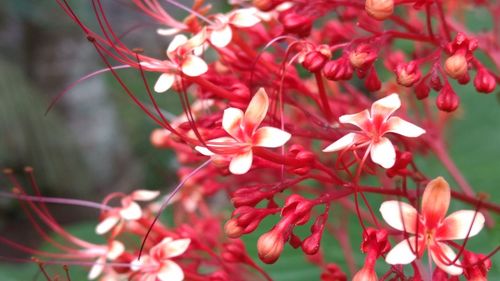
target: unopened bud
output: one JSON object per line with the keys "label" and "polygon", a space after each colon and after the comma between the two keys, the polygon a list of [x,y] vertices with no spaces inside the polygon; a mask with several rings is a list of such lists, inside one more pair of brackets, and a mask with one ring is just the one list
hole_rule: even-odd
{"label": "unopened bud", "polygon": [[400,85],[408,87],[412,86],[419,81],[421,77],[421,73],[417,63],[414,61],[412,61],[408,63],[399,63],[396,67],[397,81]]}
{"label": "unopened bud", "polygon": [[342,80],[348,80],[352,78],[353,70],[353,69],[350,63],[345,58],[341,58],[336,60],[332,60],[326,63],[323,68],[323,73],[327,79],[335,81]]}
{"label": "unopened bud", "polygon": [[455,111],[458,107],[460,103],[460,100],[458,96],[449,85],[445,85],[441,91],[439,93],[436,100],[436,106],[441,110],[447,112],[451,112]]}
{"label": "unopened bud", "polygon": [[258,240],[257,244],[258,256],[264,263],[271,264],[277,261],[279,258],[284,246],[284,239],[281,232],[274,229],[262,235]]}
{"label": "unopened bud", "polygon": [[430,87],[427,84],[425,80],[424,80],[417,84],[417,85],[415,88],[415,92],[417,99],[421,100],[426,99],[429,95],[430,91]]}
{"label": "unopened bud", "polygon": [[301,37],[306,37],[310,34],[312,27],[313,22],[311,17],[296,12],[294,11],[288,10],[281,13],[279,17],[280,21],[283,25],[285,32],[295,34]]}
{"label": "unopened bud", "polygon": [[232,218],[225,223],[224,227],[224,231],[228,237],[232,238],[236,238],[240,237],[243,233],[243,229],[242,227],[238,225],[238,223],[236,219]]}
{"label": "unopened bud", "polygon": [[349,53],[349,60],[351,64],[354,68],[365,68],[365,69],[371,66],[377,57],[377,55],[374,49],[370,46],[366,44],[361,44],[353,51]]}
{"label": "unopened bud", "polygon": [[365,265],[362,269],[355,274],[352,280],[353,281],[377,281],[378,279],[375,271],[373,267]]}
{"label": "unopened bud", "polygon": [[393,14],[394,8],[394,1],[392,0],[366,0],[365,5],[365,9],[368,14],[373,18],[379,20],[384,20],[388,18]]}
{"label": "unopened bud", "polygon": [[374,67],[372,67],[369,72],[368,75],[365,80],[365,87],[366,87],[368,91],[373,92],[380,90],[382,85],[380,80]]}
{"label": "unopened bud", "polygon": [[322,53],[318,51],[312,51],[308,53],[307,53],[302,64],[303,67],[309,71],[314,73],[319,71],[322,69],[326,62],[329,58]]}
{"label": "unopened bud", "polygon": [[444,65],[444,69],[445,71],[451,78],[458,79],[463,76],[467,73],[468,65],[468,63],[464,55],[460,53],[458,53],[451,56],[445,61]]}
{"label": "unopened bud", "polygon": [[486,69],[482,67],[477,71],[477,72],[476,76],[474,80],[474,85],[477,90],[478,91],[482,93],[489,93],[493,92],[496,86],[496,84],[495,77]]}

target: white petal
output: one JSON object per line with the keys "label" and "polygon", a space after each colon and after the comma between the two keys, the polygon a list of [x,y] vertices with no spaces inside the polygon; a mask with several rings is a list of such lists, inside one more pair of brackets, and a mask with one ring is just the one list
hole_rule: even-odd
{"label": "white petal", "polygon": [[163,240],[166,241],[166,242],[163,249],[167,254],[164,258],[169,258],[176,257],[183,254],[186,251],[190,244],[191,240],[187,238],[184,239],[178,239],[169,241]]}
{"label": "white petal", "polygon": [[179,265],[172,261],[168,260],[163,262],[161,267],[159,271],[158,270],[157,278],[161,280],[162,281],[180,281],[184,280],[184,274],[182,269]]}
{"label": "white petal", "polygon": [[[443,240],[450,240],[465,239],[467,236],[470,237],[477,235],[482,229],[484,225],[485,219],[483,214],[472,210],[462,210],[454,212],[444,219],[436,234],[436,239]],[[472,224],[473,220],[475,222]]]}
{"label": "white petal", "polygon": [[230,26],[226,24],[223,28],[219,29],[215,29],[211,31],[210,36],[210,42],[215,46],[219,48],[222,48],[226,46],[231,42],[232,36],[232,31]]}
{"label": "white petal", "polygon": [[282,146],[291,138],[291,134],[280,129],[275,128],[265,126],[267,127],[262,127],[257,130],[253,136],[253,145],[263,147],[273,148]]}
{"label": "white petal", "polygon": [[241,127],[242,122],[244,114],[243,111],[237,108],[227,108],[226,110],[225,108],[223,115],[222,126],[227,133],[233,137],[237,139],[241,139],[243,137]]}
{"label": "white petal", "polygon": [[323,148],[323,152],[333,152],[337,151],[342,150],[350,146],[355,144],[355,138],[357,134],[355,133],[349,133],[347,134],[328,146],[324,149]]}
{"label": "white petal", "polygon": [[109,247],[107,255],[107,258],[111,260],[115,260],[117,258],[125,251],[125,247],[121,242],[117,241],[112,241],[110,246]]}
{"label": "white petal", "polygon": [[250,170],[252,164],[253,158],[252,150],[249,150],[249,151],[239,154],[233,157],[230,163],[229,170],[232,174],[239,175],[240,175],[244,174]]}
{"label": "white petal", "polygon": [[186,75],[192,77],[200,76],[208,71],[208,66],[203,59],[200,58],[194,55],[187,55],[184,60],[182,64],[182,72]]}
{"label": "white petal", "polygon": [[385,120],[402,105],[399,97],[398,94],[394,93],[392,94],[387,96],[374,102],[372,105],[371,110],[371,116],[373,119],[377,115],[378,115],[382,116],[384,120]]}
{"label": "white petal", "polygon": [[105,258],[101,257],[94,263],[88,275],[88,279],[91,280],[95,279],[103,272],[105,265],[106,261]]}
{"label": "white petal", "polygon": [[372,143],[371,151],[370,152],[372,161],[378,164],[387,169],[392,167],[395,163],[396,156],[394,147],[389,139],[382,137],[378,143]]}
{"label": "white petal", "polygon": [[170,73],[164,73],[162,74],[161,74],[154,86],[154,91],[158,93],[162,93],[170,89],[172,86],[175,80],[175,75]]}
{"label": "white petal", "polygon": [[120,218],[117,216],[111,216],[106,218],[97,225],[96,230],[95,230],[97,234],[102,235],[106,233],[110,230],[119,222]]}
{"label": "white petal", "polygon": [[446,272],[451,275],[461,275],[463,271],[459,265],[462,263],[458,260],[453,264],[449,265],[456,257],[455,253],[449,246],[444,243],[440,242],[436,242],[436,245],[431,247],[431,256],[436,265],[440,268]]}
{"label": "white petal", "polygon": [[[389,201],[383,202],[380,208],[380,211],[385,221],[392,227],[396,229],[401,231],[405,231],[415,235],[417,226],[416,224],[418,219],[418,211],[414,207],[407,203],[399,201]],[[420,231],[424,226],[419,226]]]}
{"label": "white petal", "polygon": [[160,192],[159,191],[145,190],[136,190],[131,194],[131,198],[135,201],[149,201],[154,199],[159,196]]}
{"label": "white petal", "polygon": [[425,130],[417,126],[398,117],[390,117],[387,122],[388,128],[386,132],[388,133],[389,132],[399,134],[408,137],[417,137],[425,133]]}
{"label": "white petal", "polygon": [[180,32],[181,30],[177,28],[158,28],[157,30],[157,34],[164,36],[168,36],[176,34]]}
{"label": "white petal", "polygon": [[120,213],[121,217],[127,220],[136,220],[142,217],[142,211],[140,207],[137,203],[133,202],[128,202],[128,204],[120,210]]}
{"label": "white petal", "polygon": [[253,8],[250,8],[246,9],[240,9],[235,11],[230,17],[230,23],[238,27],[250,27],[260,22],[260,20],[256,15],[257,10]]}
{"label": "white petal", "polygon": [[344,115],[340,116],[339,119],[340,122],[346,124],[351,124],[356,126],[364,130],[368,130],[368,128],[367,127],[370,121],[370,118],[368,110],[364,110],[362,111],[354,114]]}
{"label": "white petal", "polygon": [[[411,236],[409,239],[406,239],[394,246],[386,256],[385,261],[389,264],[393,265],[400,264],[408,264],[415,260],[416,256],[411,249],[415,250],[415,246],[416,238]],[[421,247],[424,245],[419,245],[417,246]],[[410,244],[412,245],[410,248]]]}
{"label": "white petal", "polygon": [[195,149],[196,150],[200,153],[206,156],[211,156],[216,155],[208,149],[208,148],[200,146],[196,146]]}
{"label": "white petal", "polygon": [[244,115],[244,128],[248,135],[253,135],[254,130],[259,126],[264,119],[267,113],[269,104],[269,99],[267,94],[264,88],[260,88],[250,101]]}
{"label": "white petal", "polygon": [[172,58],[172,54],[181,46],[187,43],[188,41],[187,37],[185,35],[179,34],[174,37],[170,43],[167,49],[167,55],[168,55],[171,60]]}

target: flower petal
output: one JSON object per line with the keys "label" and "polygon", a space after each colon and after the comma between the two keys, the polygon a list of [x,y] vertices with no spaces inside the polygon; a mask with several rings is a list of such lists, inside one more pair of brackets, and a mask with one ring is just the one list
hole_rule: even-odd
{"label": "flower petal", "polygon": [[[392,227],[396,229],[401,231],[405,231],[412,234],[416,234],[417,228],[418,216],[419,216],[417,211],[414,207],[407,203],[399,201],[389,201],[383,202],[380,208],[380,211],[385,221]],[[424,226],[419,225],[418,229],[422,230]]]}
{"label": "flower petal", "polygon": [[451,275],[461,275],[463,271],[459,264],[461,264],[459,260],[455,261],[454,264],[449,264],[455,260],[456,256],[455,252],[447,245],[441,242],[437,242],[430,247],[431,256],[436,265],[440,268],[446,272]]}
{"label": "flower petal", "polygon": [[417,126],[398,117],[390,117],[387,122],[388,127],[385,133],[394,133],[408,137],[417,137],[425,133],[425,130]]}
{"label": "flower petal", "polygon": [[389,139],[383,137],[377,142],[372,144],[370,152],[371,158],[373,162],[378,164],[387,169],[392,167],[395,163],[396,156],[394,147]]}
{"label": "flower petal", "polygon": [[245,112],[243,126],[248,135],[253,135],[255,128],[259,126],[264,119],[267,113],[269,104],[269,99],[266,92],[265,92],[264,88],[260,88],[251,100]]}
{"label": "flower petal", "polygon": [[207,72],[208,70],[208,66],[204,60],[194,55],[186,55],[183,61],[182,66],[181,68],[183,73],[188,76],[193,77],[199,76]]}
{"label": "flower petal", "polygon": [[177,49],[188,42],[188,40],[186,36],[181,34],[179,34],[175,36],[170,43],[167,49],[167,54],[168,56],[171,60],[174,59],[175,55],[174,54]]}
{"label": "flower petal", "polygon": [[333,152],[337,151],[342,150],[348,147],[356,144],[356,136],[359,134],[353,133],[349,133],[344,136],[340,138],[336,141],[331,144],[324,149],[323,148],[323,152]]}
{"label": "flower petal", "polygon": [[[406,239],[394,246],[386,256],[385,261],[389,264],[393,265],[400,264],[408,264],[415,260],[417,256],[414,252],[416,249],[416,237],[411,237],[408,239]],[[425,246],[418,244],[419,248]]]}
{"label": "flower petal", "polygon": [[98,224],[95,230],[97,234],[102,235],[106,233],[110,230],[119,222],[120,218],[117,216],[110,216],[106,218]]}
{"label": "flower petal", "polygon": [[117,241],[112,241],[110,246],[109,246],[107,254],[107,258],[111,260],[115,260],[117,258],[125,251],[125,247],[121,242]]}
{"label": "flower petal", "polygon": [[181,255],[186,251],[189,246],[191,242],[191,239],[187,238],[183,238],[185,239],[179,239],[168,241],[165,242],[164,249],[166,256],[163,257],[166,258],[171,258],[176,257]]}
{"label": "flower petal", "polygon": [[431,229],[437,226],[440,221],[444,218],[449,206],[450,202],[450,189],[448,184],[442,177],[438,177],[428,183],[425,189],[424,193],[422,197],[422,214],[425,220],[425,224],[428,229]]}
{"label": "flower petal", "polygon": [[142,211],[139,205],[136,203],[132,201],[131,202],[127,202],[127,203],[120,211],[120,216],[126,220],[136,220],[142,217]]}
{"label": "flower petal", "polygon": [[229,166],[229,170],[232,174],[239,175],[246,174],[244,173],[248,172],[251,167],[253,159],[253,154],[251,149],[246,152],[239,154],[238,154],[232,158]]}
{"label": "flower petal", "polygon": [[259,19],[256,15],[256,9],[252,8],[249,8],[245,9],[240,9],[235,11],[230,17],[230,23],[238,27],[250,27],[260,22],[260,17]]}
{"label": "flower petal", "polygon": [[196,150],[200,153],[206,156],[211,156],[216,155],[208,149],[208,148],[200,146],[196,146],[195,149]]}
{"label": "flower petal", "polygon": [[157,278],[162,281],[180,281],[184,280],[184,274],[182,268],[176,263],[172,261],[168,260],[167,260],[163,262],[162,261],[162,265],[157,274]]}
{"label": "flower petal", "polygon": [[87,278],[90,280],[96,279],[103,271],[106,263],[106,259],[103,257],[98,258],[91,268]]}
{"label": "flower petal", "polygon": [[362,111],[354,114],[344,115],[340,116],[339,119],[340,122],[346,124],[350,124],[354,125],[363,130],[368,130],[368,128],[370,121],[370,116],[368,110],[364,110]]}
{"label": "flower petal", "polygon": [[291,137],[291,134],[280,129],[272,127],[266,127],[262,127],[258,129],[252,137],[253,139],[253,145],[256,146],[272,148],[283,146]]}
{"label": "flower petal", "polygon": [[210,36],[210,42],[215,46],[219,48],[221,48],[225,47],[231,42],[232,36],[232,31],[230,26],[226,24],[223,28],[219,29],[215,29],[211,31]]}
{"label": "flower petal", "polygon": [[235,108],[227,108],[226,110],[225,108],[223,115],[222,126],[227,133],[236,139],[242,140],[243,138],[242,129],[241,131],[241,126],[244,114],[242,110]]}
{"label": "flower petal", "polygon": [[181,30],[177,28],[159,28],[155,31],[157,31],[157,34],[164,36],[168,36],[176,34],[180,32]]}
{"label": "flower petal", "polygon": [[161,93],[165,92],[171,88],[175,80],[175,75],[170,73],[164,73],[160,75],[157,81],[154,86],[154,91],[158,93]]}
{"label": "flower petal", "polygon": [[392,94],[387,96],[374,102],[372,105],[371,110],[371,115],[372,119],[373,119],[377,118],[374,116],[378,115],[381,116],[383,120],[385,120],[401,106],[401,102],[399,97],[398,94],[394,93]]}
{"label": "flower petal", "polygon": [[159,196],[160,192],[159,191],[145,190],[136,190],[131,194],[131,198],[135,201],[150,201],[154,199]]}
{"label": "flower petal", "polygon": [[471,237],[476,235],[480,232],[484,225],[485,219],[484,215],[482,213],[471,210],[463,210],[454,212],[444,219],[441,226],[440,225],[436,233],[436,239],[441,240],[449,240],[464,239],[467,237]]}

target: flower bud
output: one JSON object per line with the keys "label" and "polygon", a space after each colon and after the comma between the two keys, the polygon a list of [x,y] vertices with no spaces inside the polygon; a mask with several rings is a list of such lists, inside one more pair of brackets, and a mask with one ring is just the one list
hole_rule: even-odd
{"label": "flower bud", "polygon": [[236,238],[240,237],[243,233],[243,229],[242,227],[238,225],[237,219],[232,218],[225,223],[224,227],[224,231],[228,237],[232,238]]}
{"label": "flower bud", "polygon": [[302,66],[309,71],[314,73],[320,71],[323,67],[326,62],[329,58],[322,53],[318,51],[311,51],[305,55],[304,61],[302,62]]}
{"label": "flower bud", "polygon": [[463,258],[464,271],[464,275],[467,280],[474,281],[484,281],[488,280],[487,276],[488,272],[491,268],[492,264],[490,259],[486,256],[482,254],[478,254],[468,251],[464,251]]}
{"label": "flower bud", "polygon": [[222,254],[223,259],[228,262],[244,262],[247,257],[246,254],[245,247],[242,241],[238,239],[234,239],[236,240],[231,240],[231,242],[227,243],[224,244],[224,250]]}
{"label": "flower bud", "polygon": [[257,244],[258,256],[264,263],[271,264],[277,261],[279,258],[284,246],[284,241],[283,234],[277,229],[273,228],[272,230],[262,235],[258,240]]}
{"label": "flower bud", "polygon": [[284,1],[278,0],[253,0],[252,3],[253,6],[260,10],[265,12],[269,11],[273,9],[283,2]]}
{"label": "flower bud", "polygon": [[311,17],[306,15],[301,14],[291,10],[286,10],[279,15],[279,20],[283,25],[285,32],[295,34],[301,37],[306,37],[310,34],[312,27],[313,22]]}
{"label": "flower bud", "polygon": [[478,69],[476,76],[474,80],[474,85],[477,90],[478,91],[482,93],[489,93],[493,92],[496,86],[496,83],[495,78],[488,70],[483,67],[482,67]]}
{"label": "flower bud", "polygon": [[425,99],[429,96],[430,90],[430,88],[425,81],[426,80],[424,80],[417,84],[417,85],[415,88],[415,92],[417,99],[421,100]]}
{"label": "flower bud", "polygon": [[317,254],[320,248],[320,244],[322,235],[322,232],[317,232],[312,234],[308,237],[302,242],[302,249],[305,254],[310,255],[312,255]]}
{"label": "flower bud", "polygon": [[465,85],[469,83],[470,81],[470,76],[468,72],[465,73],[465,74],[457,79],[457,82],[462,85]]}
{"label": "flower bud", "polygon": [[366,0],[365,5],[365,9],[368,14],[373,18],[379,20],[384,20],[388,18],[393,14],[394,6],[394,1],[392,0]]}
{"label": "flower bud", "polygon": [[152,145],[156,148],[164,148],[168,147],[169,137],[171,135],[169,131],[165,129],[154,129],[150,136],[150,141]]}
{"label": "flower bud", "polygon": [[355,50],[350,52],[348,57],[351,64],[354,68],[360,68],[365,69],[371,66],[377,57],[377,54],[373,48],[369,45],[365,44],[360,44]]}
{"label": "flower bud", "polygon": [[434,70],[435,71],[432,71],[430,76],[430,80],[429,84],[432,89],[436,91],[440,91],[442,89],[443,85],[438,72]]}
{"label": "flower bud", "polygon": [[460,102],[460,100],[458,96],[449,85],[445,85],[441,91],[439,93],[436,100],[436,104],[438,108],[439,109],[446,112],[451,112],[455,111],[458,107]]}
{"label": "flower bud", "polygon": [[378,76],[376,71],[375,71],[374,67],[372,67],[369,72],[368,75],[365,80],[365,87],[366,87],[368,91],[373,92],[380,90],[382,85],[380,80]]}
{"label": "flower bud", "polygon": [[365,265],[362,269],[355,274],[352,280],[353,281],[377,281],[378,279],[375,271],[373,267]]}
{"label": "flower bud", "polygon": [[458,53],[451,56],[445,61],[444,68],[445,71],[451,78],[458,79],[467,73],[468,68],[468,64],[467,60],[463,54],[459,53]]}
{"label": "flower bud", "polygon": [[408,63],[399,63],[396,67],[397,82],[401,85],[406,87],[410,87],[420,80],[421,76],[421,73],[417,63],[414,61],[412,61]]}
{"label": "flower bud", "polygon": [[327,79],[335,81],[342,80],[348,80],[352,78],[353,70],[352,66],[351,65],[347,60],[347,59],[343,57],[336,60],[332,60],[326,63],[323,68],[323,73]]}

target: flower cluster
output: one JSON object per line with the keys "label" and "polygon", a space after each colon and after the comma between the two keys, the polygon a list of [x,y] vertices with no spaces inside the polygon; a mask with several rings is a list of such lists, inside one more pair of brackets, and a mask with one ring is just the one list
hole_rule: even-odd
{"label": "flower cluster", "polygon": [[[473,5],[481,6],[498,18],[500,9],[488,1],[464,1],[468,4],[456,5],[454,1],[404,1],[382,0],[351,1],[323,0],[232,0],[229,11],[222,13],[200,0],[188,7],[174,0],[130,0],[132,5],[160,26],[154,31],[167,46],[165,56],[155,57],[125,44],[98,0],[91,1],[100,30],[94,30],[81,19],[66,0],[56,0],[67,15],[78,25],[125,92],[159,127],[150,136],[154,148],[172,150],[179,165],[180,185],[159,201],[161,191],[137,190],[129,194],[112,193],[100,204],[81,203],[102,210],[95,231],[108,241],[102,245],[92,244],[73,236],[57,224],[44,205],[55,201],[40,195],[30,196],[20,187],[8,195],[30,208],[52,230],[72,244],[71,248],[60,247],[61,253],[40,252],[6,240],[0,241],[41,257],[92,263],[89,279],[114,280],[241,280],[272,279],[247,253],[240,237],[256,232],[260,234],[256,246],[259,260],[270,264],[278,261],[285,247],[291,246],[306,255],[310,263],[322,268],[321,280],[402,280],[447,280],[461,275],[470,280],[485,280],[491,265],[489,253],[473,253],[466,248],[469,238],[478,234],[486,221],[492,226],[491,214],[500,212],[500,206],[476,195],[449,158],[443,129],[461,102],[454,89],[470,82],[470,76],[475,70],[474,87],[480,93],[493,93],[500,77],[490,65],[500,66],[500,49],[494,29],[479,37],[455,20]],[[442,177],[432,179],[422,171],[413,157],[428,152],[435,154],[458,184],[453,190]],[[360,268],[355,262],[347,228],[350,218],[359,224],[359,242],[366,261]],[[130,89],[118,72],[122,67],[136,70],[144,83],[146,98]],[[168,93],[176,92],[183,113],[175,117],[157,103]],[[346,269],[326,259],[327,251],[344,251]],[[445,217],[452,199],[471,205],[473,210],[457,211]],[[175,223],[169,226],[157,219],[168,205]],[[185,19],[177,19],[170,12],[173,6],[190,12]],[[340,250],[323,247],[325,237],[339,241]],[[374,211],[372,195],[385,198],[378,213]],[[411,50],[403,50],[395,43],[402,40],[411,42]],[[385,272],[377,271],[377,264],[386,263],[390,268]],[[156,79],[152,88],[145,77],[149,72]],[[130,242],[129,235],[143,240],[142,246]],[[421,264],[427,250],[429,269]],[[215,204],[225,201],[231,213]],[[477,57],[479,50],[490,59],[483,61]],[[431,90],[437,92],[433,106]],[[378,184],[365,185],[365,178]],[[42,236],[55,243],[43,230]]]}

